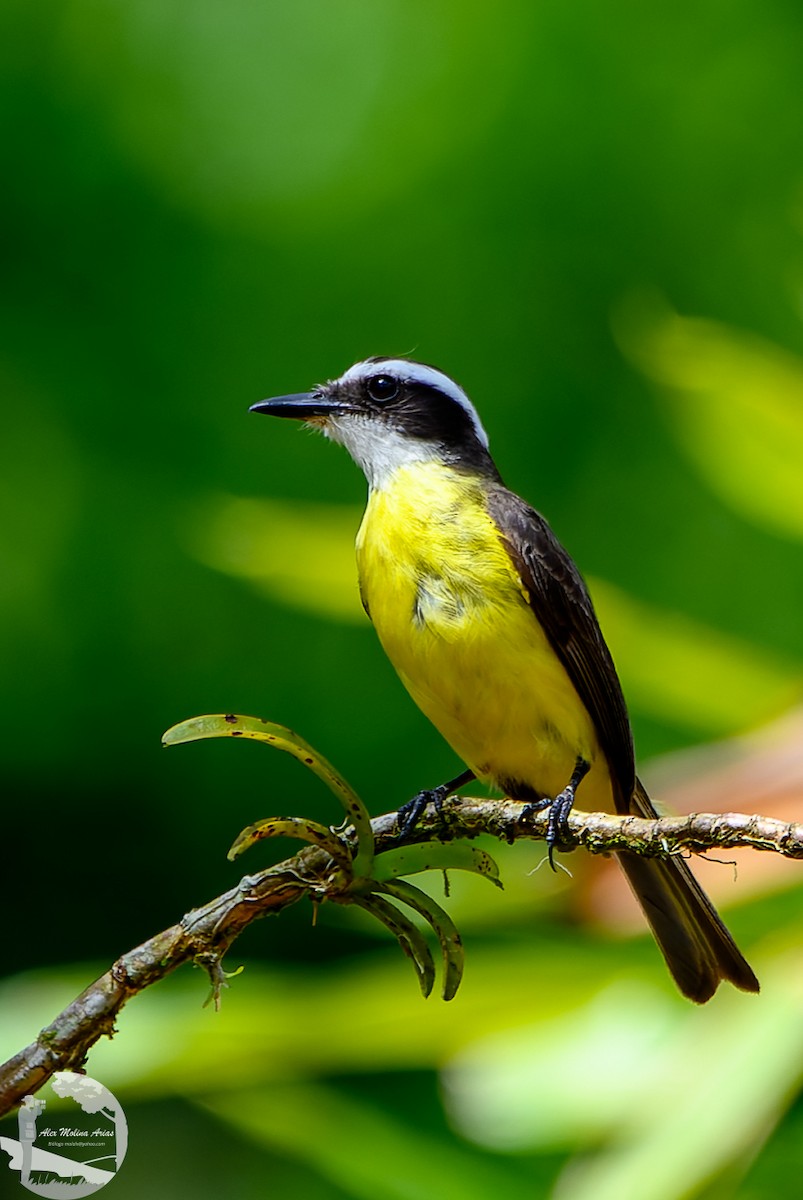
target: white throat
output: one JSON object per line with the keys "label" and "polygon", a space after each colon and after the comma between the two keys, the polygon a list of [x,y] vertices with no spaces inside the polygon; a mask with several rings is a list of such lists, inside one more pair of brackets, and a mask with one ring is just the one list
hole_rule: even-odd
{"label": "white throat", "polygon": [[399,468],[417,462],[429,461],[442,457],[437,443],[409,437],[382,421],[359,414],[342,414],[328,418],[322,428],[324,435],[345,447],[356,463],[361,467],[372,491],[382,490]]}

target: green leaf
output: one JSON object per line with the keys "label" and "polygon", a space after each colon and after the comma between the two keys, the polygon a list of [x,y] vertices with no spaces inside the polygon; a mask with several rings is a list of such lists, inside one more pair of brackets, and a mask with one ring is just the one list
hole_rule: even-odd
{"label": "green leaf", "polygon": [[434,840],[387,851],[378,856],[374,864],[373,878],[378,881],[385,881],[430,870],[440,870],[457,869],[472,872],[488,879],[498,887],[502,887],[497,864],[489,853],[464,841],[443,842]]}
{"label": "green leaf", "polygon": [[361,507],[292,500],[215,495],[191,512],[184,524],[184,539],[191,554],[203,564],[247,583],[271,599],[327,619],[365,627],[366,618],[359,599],[354,560],[354,538],[362,516]]}
{"label": "green leaf", "polygon": [[330,763],[302,738],[290,729],[263,719],[232,714],[218,714],[197,717],[180,723],[170,728],[163,736],[163,745],[169,746],[216,737],[231,737],[255,740],[291,754],[321,779],[339,800],[356,832],[358,841],[358,852],[352,865],[355,876],[370,875],[374,855],[374,841],[369,814],[356,793]]}
{"label": "green leaf", "polygon": [[429,895],[413,885],[400,880],[374,883],[373,889],[401,901],[417,912],[430,924],[437,936],[441,947],[444,973],[442,996],[445,1001],[452,999],[459,987],[464,967],[464,953],[461,938],[449,914]]}
{"label": "green leaf", "polygon": [[[444,1135],[437,1120],[432,1128],[422,1113],[418,1125],[411,1114],[399,1115],[394,1103],[378,1104],[349,1088],[315,1079],[296,1080],[284,1078],[280,1086],[250,1087],[246,1090],[207,1090],[194,1102],[230,1127],[238,1139],[264,1146],[317,1170],[329,1186],[322,1194],[358,1200],[417,1200],[459,1195],[460,1200],[487,1200],[488,1196],[505,1195],[516,1200],[545,1194],[537,1187],[522,1185],[519,1173],[505,1162],[471,1151],[463,1141]],[[392,1100],[393,1080],[386,1083]]]}
{"label": "green leaf", "polygon": [[330,854],[334,861],[351,876],[352,872],[352,859],[348,847],[331,830],[316,822],[307,819],[295,817],[266,818],[247,827],[239,834],[226,856],[232,861],[257,842],[263,839],[283,836],[298,839],[320,847]]}
{"label": "green leaf", "polygon": [[681,317],[658,298],[639,298],[621,310],[616,327],[624,350],[643,372],[667,390],[673,427],[682,447],[710,488],[729,506],[753,522],[788,537],[803,539],[803,360],[767,340],[714,321]]}
{"label": "green leaf", "polygon": [[418,928],[392,904],[373,892],[366,895],[352,894],[351,901],[368,912],[388,928],[398,940],[402,949],[412,962],[422,993],[425,998],[431,994],[435,976],[434,960],[424,937]]}
{"label": "green leaf", "polygon": [[588,582],[628,697],[658,718],[716,736],[734,734],[777,715],[793,704],[800,691],[800,668],[746,641],[700,622],[684,613],[645,604],[607,582],[594,577]]}

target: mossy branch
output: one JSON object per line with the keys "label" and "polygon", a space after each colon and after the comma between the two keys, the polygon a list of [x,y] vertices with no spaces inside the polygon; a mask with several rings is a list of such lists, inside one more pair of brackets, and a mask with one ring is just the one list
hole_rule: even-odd
{"label": "mossy branch", "polygon": [[[237,886],[187,914],[182,920],[120,957],[103,976],[88,986],[32,1043],[0,1068],[0,1116],[9,1111],[27,1095],[35,1093],[57,1071],[81,1069],[92,1046],[103,1035],[113,1036],[116,1017],[129,999],[188,961],[203,966],[209,974],[216,1005],[227,978],[221,960],[244,928],[257,919],[278,912],[306,896],[315,902],[351,903],[342,883],[342,873],[326,851],[311,845],[292,858],[242,879]],[[744,847],[775,852],[791,858],[803,858],[803,823],[788,824],[760,815],[704,813],[651,819],[574,811],[567,822],[575,844],[597,855],[624,850],[650,857]],[[521,805],[508,800],[454,797],[445,803],[443,820],[430,808],[403,844],[471,838],[484,833],[510,843],[523,838],[545,839],[547,812],[520,822]],[[397,847],[395,814],[386,814],[371,821],[377,855]]]}

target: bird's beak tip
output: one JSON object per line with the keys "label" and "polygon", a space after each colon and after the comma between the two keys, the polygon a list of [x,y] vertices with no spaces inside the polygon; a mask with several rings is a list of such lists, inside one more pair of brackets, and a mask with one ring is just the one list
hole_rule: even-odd
{"label": "bird's beak tip", "polygon": [[315,399],[312,393],[299,393],[265,399],[250,406],[249,411],[273,416],[294,418],[302,420],[307,418],[310,413],[314,408]]}

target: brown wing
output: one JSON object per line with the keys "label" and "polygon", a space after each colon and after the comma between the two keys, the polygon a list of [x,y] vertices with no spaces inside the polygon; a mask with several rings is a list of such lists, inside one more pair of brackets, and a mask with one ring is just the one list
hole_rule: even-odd
{"label": "brown wing", "polygon": [[544,518],[520,498],[500,484],[493,484],[488,495],[488,508],[526,589],[531,607],[593,721],[612,776],[618,812],[630,812],[635,783],[633,740],[622,690],[610,653],[602,635],[588,591],[572,559],[557,539]]}
{"label": "brown wing", "polygon": [[[623,695],[610,653],[600,631],[593,606],[580,574],[542,516],[501,485],[494,484],[489,493],[489,510],[526,589],[533,610],[594,723],[612,775],[618,811],[653,817],[658,815],[635,774],[632,736]],[[759,991],[758,981],[708,899],[682,859],[648,860],[625,852],[617,856],[650,925],[670,969],[683,994],[700,1003],[708,1000],[723,977],[746,991]]]}
{"label": "brown wing", "polygon": [[[635,774],[632,736],[623,695],[611,656],[599,628],[590,597],[576,567],[541,516],[503,486],[494,484],[489,493],[489,510],[526,589],[533,610],[594,723],[612,775],[618,811],[653,817],[658,815]],[[723,977],[745,991],[758,992],[759,983],[713,907],[684,862],[675,856],[665,860],[649,860],[624,852],[617,856],[649,923],[670,970],[683,994],[699,1003],[707,1001]]]}

